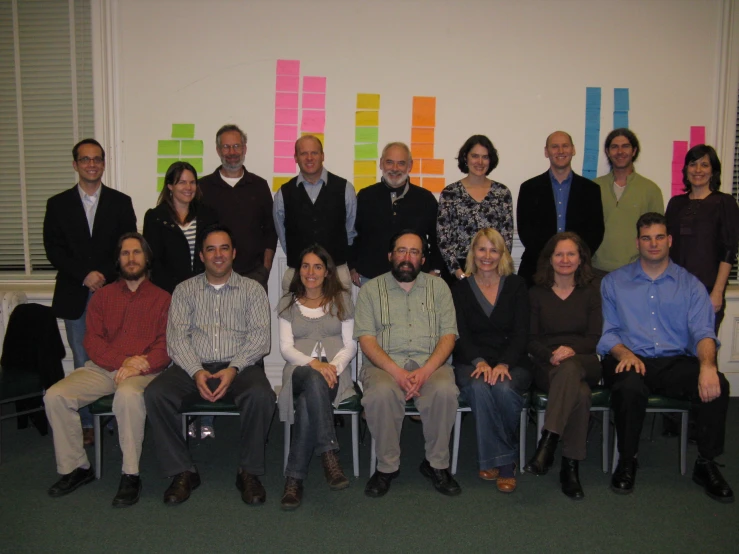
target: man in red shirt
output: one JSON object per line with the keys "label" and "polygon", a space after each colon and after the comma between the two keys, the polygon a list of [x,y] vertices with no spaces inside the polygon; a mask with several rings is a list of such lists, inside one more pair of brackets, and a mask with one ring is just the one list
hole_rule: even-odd
{"label": "man in red shirt", "polygon": [[137,233],[126,233],[119,239],[117,249],[117,268],[121,276],[117,281],[96,291],[91,298],[87,311],[84,344],[90,360],[50,388],[44,398],[47,416],[53,431],[57,471],[63,476],[47,491],[51,497],[63,496],[94,480],[94,473],[84,449],[78,410],[103,396],[114,394],[113,411],[117,420],[123,457],[122,475],[118,492],[113,501],[115,508],[134,505],[140,497],[139,459],[141,453],[146,415],[143,392],[156,375],[171,363],[166,348],[166,329],[171,298],[170,294],[152,284],[148,279],[152,256],[151,250],[144,237]]}

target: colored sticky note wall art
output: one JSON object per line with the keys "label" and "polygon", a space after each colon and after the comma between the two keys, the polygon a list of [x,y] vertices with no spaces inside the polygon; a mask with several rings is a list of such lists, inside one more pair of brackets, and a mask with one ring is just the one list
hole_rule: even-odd
{"label": "colored sticky note wall art", "polygon": [[195,124],[172,124],[171,139],[159,140],[157,146],[157,191],[160,192],[164,186],[164,177],[171,164],[177,161],[185,161],[191,164],[200,177],[203,172],[203,140],[194,140],[195,134]]}
{"label": "colored sticky note wall art", "polygon": [[613,123],[613,128],[628,128],[629,124],[628,116],[629,106],[629,88],[614,88],[614,100]]}
{"label": "colored sticky note wall art", "polygon": [[353,182],[356,192],[377,182],[377,169],[379,157],[378,151],[380,94],[358,93],[356,100],[355,129],[354,160],[354,171]]}
{"label": "colored sticky note wall art", "polygon": [[585,136],[582,175],[591,180],[597,176],[600,136],[601,100],[601,87],[586,87],[586,93]]}
{"label": "colored sticky note wall art", "polygon": [[412,172],[421,187],[434,192],[441,192],[445,186],[444,171],[444,159],[434,159],[436,108],[436,97],[413,97],[412,109],[411,152],[414,161]]}
{"label": "colored sticky note wall art", "polygon": [[682,170],[688,149],[700,144],[705,144],[705,126],[690,126],[690,141],[673,141],[673,152],[671,168],[671,196],[679,195],[684,193],[684,187]]}

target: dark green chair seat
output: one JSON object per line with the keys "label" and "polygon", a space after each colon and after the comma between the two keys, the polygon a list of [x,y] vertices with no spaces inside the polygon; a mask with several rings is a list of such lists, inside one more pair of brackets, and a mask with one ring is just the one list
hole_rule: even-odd
{"label": "dark green chair seat", "polygon": [[201,399],[183,405],[182,413],[189,415],[200,415],[199,412],[204,412],[220,414],[232,413],[233,414],[238,415],[239,411],[237,406],[235,404],[221,400],[215,402],[211,402]]}
{"label": "dark green chair seat", "polygon": [[647,410],[654,410],[665,411],[674,410],[676,411],[689,410],[691,406],[691,401],[675,399],[657,395],[652,395],[648,397]]}
{"label": "dark green chair seat", "polygon": [[362,408],[361,402],[362,396],[361,394],[355,394],[343,400],[334,411],[335,413],[344,412],[361,412]]}
{"label": "dark green chair seat", "polygon": [[90,411],[94,415],[111,415],[114,396],[115,395],[111,394],[100,398],[88,406]]}
{"label": "dark green chair seat", "polygon": [[[592,388],[591,393],[591,405],[595,408],[603,408],[610,407],[610,389],[602,386],[597,386]],[[542,410],[546,411],[548,400],[548,394],[538,390],[536,390],[532,393],[533,397],[532,405],[537,411]]]}

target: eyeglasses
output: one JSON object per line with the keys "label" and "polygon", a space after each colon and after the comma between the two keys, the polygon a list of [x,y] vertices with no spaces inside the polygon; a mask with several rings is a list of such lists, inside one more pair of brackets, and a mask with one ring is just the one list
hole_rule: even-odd
{"label": "eyeglasses", "polygon": [[221,146],[220,144],[220,149],[225,152],[232,151],[235,153],[239,153],[243,150],[244,146],[243,144],[236,144],[230,145],[226,144],[222,144]]}
{"label": "eyeglasses", "polygon": [[78,158],[76,162],[86,165],[93,163],[97,165],[103,163],[104,161],[103,157],[98,156],[97,157],[89,158],[91,157],[86,157]]}
{"label": "eyeglasses", "polygon": [[400,256],[404,256],[409,255],[414,258],[420,257],[423,253],[419,250],[414,248],[410,249],[403,247],[394,249],[394,253]]}

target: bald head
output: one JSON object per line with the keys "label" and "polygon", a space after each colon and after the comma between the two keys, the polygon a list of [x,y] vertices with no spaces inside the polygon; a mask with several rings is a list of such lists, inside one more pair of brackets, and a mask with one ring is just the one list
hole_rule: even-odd
{"label": "bald head", "polygon": [[562,142],[564,139],[568,140],[570,145],[574,146],[573,140],[570,134],[566,132],[562,131],[556,131],[547,136],[545,147],[546,146],[547,148],[554,139],[558,142]]}

